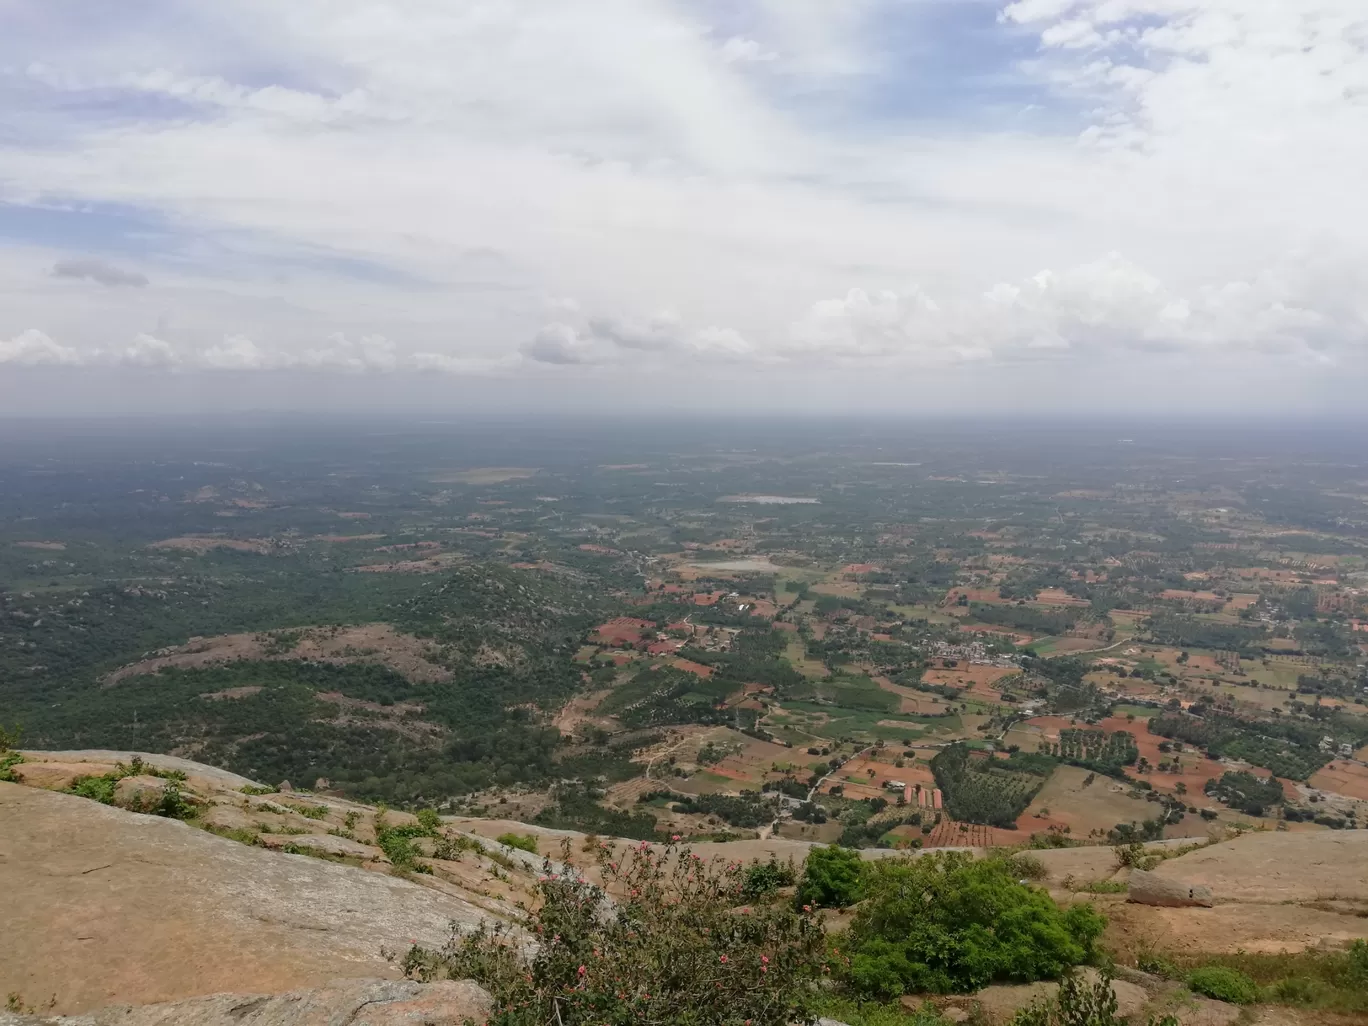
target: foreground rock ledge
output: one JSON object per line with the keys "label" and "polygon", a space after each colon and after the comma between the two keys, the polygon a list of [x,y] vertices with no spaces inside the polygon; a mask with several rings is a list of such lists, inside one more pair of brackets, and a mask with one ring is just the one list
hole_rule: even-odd
{"label": "foreground rock ledge", "polygon": [[141,1006],[113,1006],[82,1015],[51,1017],[22,1015],[0,1012],[0,1026],[458,1026],[466,1020],[485,1021],[492,1006],[489,994],[472,981],[421,984],[407,981],[360,979],[333,981],[320,988],[273,995],[217,994],[174,1002]]}
{"label": "foreground rock ledge", "polygon": [[444,893],[381,873],[301,855],[282,854],[228,840],[172,820],[136,814],[74,796],[0,782],[0,974],[0,994],[19,993],[26,1004],[42,1008],[55,996],[53,1013],[78,1014],[116,1004],[148,1005],[217,993],[280,993],[323,986],[337,979],[398,978],[397,968],[383,957],[382,949],[402,953],[413,943],[440,948],[454,923],[467,930],[491,918],[490,912],[464,899],[456,888]]}

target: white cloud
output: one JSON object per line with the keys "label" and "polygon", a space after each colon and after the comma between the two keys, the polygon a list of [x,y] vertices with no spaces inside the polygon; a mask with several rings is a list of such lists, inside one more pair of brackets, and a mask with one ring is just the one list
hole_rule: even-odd
{"label": "white cloud", "polygon": [[399,359],[395,344],[384,336],[368,335],[355,342],[350,341],[345,335],[338,333],[330,337],[326,347],[306,350],[298,357],[297,364],[304,368],[333,369],[353,373],[370,371],[391,372],[399,367]]}
{"label": "white cloud", "polygon": [[110,351],[107,356],[118,364],[149,368],[174,368],[182,365],[182,358],[171,343],[145,333],[139,333],[127,346]]}
{"label": "white cloud", "polygon": [[530,340],[521,347],[521,354],[533,362],[554,365],[578,365],[594,362],[592,342],[584,338],[574,327],[561,323],[553,323],[545,326]]}
{"label": "white cloud", "polygon": [[594,338],[622,348],[650,352],[662,352],[679,348],[683,344],[681,319],[675,311],[662,311],[643,321],[635,321],[609,317],[593,319],[589,323],[589,333]]}
{"label": "white cloud", "polygon": [[251,339],[242,335],[226,336],[221,344],[209,348],[200,353],[197,362],[203,368],[213,370],[252,371],[276,369],[293,364],[295,359],[270,352],[260,347]]}
{"label": "white cloud", "polygon": [[721,58],[728,63],[745,63],[770,62],[778,59],[778,54],[773,51],[767,49],[755,40],[742,37],[735,36],[726,40],[720,50]]}
{"label": "white cloud", "polygon": [[28,329],[8,340],[0,339],[0,365],[35,366],[45,365],[78,366],[83,363],[81,355],[74,349],[60,345],[44,333],[35,329]]}
{"label": "white cloud", "polygon": [[[22,329],[40,323],[62,344],[24,342],[26,362],[357,374],[644,375],[663,366],[706,370],[727,360],[731,376],[780,363],[819,382],[833,364],[919,369],[995,364],[1069,368],[1188,354],[1281,368],[1292,360],[1351,368],[1365,353],[1368,181],[1368,39],[1360,0],[1036,0],[955,6],[990,31],[1036,38],[1032,60],[990,68],[994,83],[1019,84],[1030,104],[981,102],[978,70],[999,48],[965,54],[974,73],[909,86],[903,39],[931,49],[946,44],[927,5],[880,0],[742,0],[723,22],[680,0],[513,0],[491,5],[440,5],[421,0],[230,0],[220,7],[169,0],[158,18],[138,14],[108,39],[54,15],[52,35],[0,39],[6,120],[23,128],[0,142],[0,185],[8,202],[39,204],[66,217],[139,213],[118,241],[154,251],[128,263],[153,275],[53,249],[0,252],[1,354],[13,365]],[[168,313],[176,328],[140,336]],[[74,279],[143,288],[76,288]]]}

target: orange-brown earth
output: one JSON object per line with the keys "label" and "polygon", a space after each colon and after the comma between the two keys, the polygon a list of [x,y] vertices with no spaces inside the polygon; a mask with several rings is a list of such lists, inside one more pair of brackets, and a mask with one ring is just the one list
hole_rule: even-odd
{"label": "orange-brown earth", "polygon": [[131,676],[155,673],[167,667],[195,668],[245,660],[280,660],[303,659],[341,664],[350,663],[374,663],[386,666],[414,681],[433,682],[450,680],[451,672],[427,659],[430,643],[398,631],[388,624],[370,624],[352,627],[321,627],[274,633],[237,634],[193,639],[185,645],[159,651],[149,658],[113,671],[103,681],[107,687]]}

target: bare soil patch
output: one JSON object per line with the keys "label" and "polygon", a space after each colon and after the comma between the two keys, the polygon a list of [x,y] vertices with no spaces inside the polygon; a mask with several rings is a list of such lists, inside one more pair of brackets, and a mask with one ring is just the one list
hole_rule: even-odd
{"label": "bare soil patch", "polygon": [[[872,678],[881,689],[899,696],[901,701],[899,712],[917,715],[940,715],[948,709],[948,703],[939,697],[896,684],[883,675],[876,675]],[[906,726],[898,722],[897,726]]]}
{"label": "bare soil patch", "polygon": [[602,729],[611,729],[615,724],[611,718],[593,715],[593,710],[611,693],[611,689],[604,689],[577,696],[569,701],[553,720],[553,725],[565,736],[574,735],[581,727],[586,725],[598,727]]}
{"label": "bare soil patch", "polygon": [[226,689],[216,692],[206,693],[199,696],[202,700],[232,700],[250,697],[259,693],[264,689],[260,686],[244,686]]}
{"label": "bare soil patch", "polygon": [[148,547],[154,549],[191,552],[195,554],[203,554],[216,549],[222,549],[260,554],[268,554],[271,550],[271,541],[264,539],[239,539],[216,536],[181,536],[152,543]]}
{"label": "bare soil patch", "polygon": [[364,565],[352,568],[355,572],[370,573],[433,573],[440,572],[463,559],[462,555],[456,552],[438,553],[428,558]]}
{"label": "bare soil patch", "polygon": [[152,657],[116,670],[105,678],[104,686],[111,686],[128,677],[155,673],[167,667],[203,667],[244,660],[312,660],[338,664],[373,663],[386,666],[414,681],[437,682],[450,679],[450,671],[425,659],[429,644],[413,636],[400,633],[387,623],[339,628],[311,628],[286,632],[226,635],[212,638],[196,638],[182,646],[161,650]]}
{"label": "bare soil patch", "polygon": [[1180,781],[1186,786],[1186,800],[1200,808],[1211,803],[1203,794],[1203,788],[1207,780],[1219,777],[1229,768],[1185,745],[1182,753],[1164,753],[1159,750],[1159,743],[1170,743],[1164,737],[1150,733],[1147,722],[1139,718],[1132,722],[1120,717],[1112,717],[1099,722],[1098,728],[1110,732],[1125,730],[1134,736],[1141,757],[1147,759],[1151,766],[1177,758],[1181,764],[1181,773],[1161,772],[1156,768],[1140,777],[1150,782],[1156,790],[1172,793]]}
{"label": "bare soil patch", "polygon": [[509,481],[526,479],[538,474],[538,468],[502,467],[482,467],[439,473],[430,479],[435,483],[457,483],[481,485],[504,483]]}
{"label": "bare soil patch", "polygon": [[1060,589],[1044,589],[1038,593],[1032,604],[1049,606],[1072,607],[1082,607],[1090,604],[1087,600],[1076,597]]}
{"label": "bare soil patch", "polygon": [[1017,820],[1018,830],[1025,836],[1054,828],[1067,831],[1070,837],[1080,840],[1101,836],[1119,824],[1142,821],[1154,817],[1156,806],[1143,800],[1129,797],[1130,788],[1108,777],[1073,766],[1059,766],[1025,812]]}
{"label": "bare soil patch", "polygon": [[66,547],[65,543],[49,541],[22,541],[13,543],[16,547],[29,549],[51,551],[64,551]]}
{"label": "bare soil patch", "polygon": [[1311,786],[1368,802],[1368,767],[1360,763],[1341,760],[1330,764],[1319,771],[1308,780]]}

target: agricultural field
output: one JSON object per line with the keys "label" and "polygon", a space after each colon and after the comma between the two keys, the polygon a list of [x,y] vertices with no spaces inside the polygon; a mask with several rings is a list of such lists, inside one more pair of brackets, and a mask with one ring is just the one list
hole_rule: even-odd
{"label": "agricultural field", "polygon": [[[1368,772],[1368,538],[1361,453],[1310,463],[1281,455],[1280,440],[1242,434],[1209,458],[1175,434],[1141,447],[1102,445],[1066,435],[926,435],[894,428],[829,434],[800,426],[749,433],[744,452],[700,427],[462,433],[450,427],[406,425],[386,434],[283,439],[266,428],[242,429],[226,454],[214,434],[189,429],[62,450],[29,435],[0,448],[0,722],[41,748],[131,748],[187,754],[257,778],[313,783],[352,797],[630,836],[760,834],[871,844],[1023,843],[1033,833],[1093,842],[1199,832],[1214,821],[1318,831],[1357,825]],[[1229,773],[1282,783],[1252,819],[1232,790],[1203,791]],[[939,793],[945,805],[916,824],[895,781]]]}

